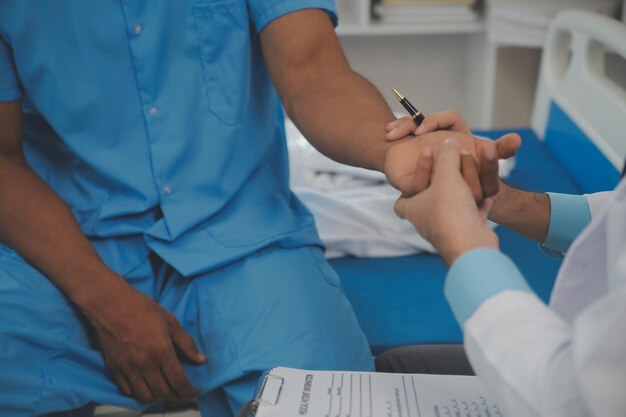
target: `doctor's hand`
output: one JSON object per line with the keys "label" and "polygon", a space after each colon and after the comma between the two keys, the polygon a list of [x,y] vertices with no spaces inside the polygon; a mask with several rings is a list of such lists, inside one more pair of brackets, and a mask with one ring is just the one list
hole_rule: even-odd
{"label": "doctor's hand", "polygon": [[[464,135],[457,135],[461,142],[463,148],[467,149],[475,157],[479,170],[478,181],[473,170],[463,170],[463,175],[468,183],[477,202],[481,202],[483,198],[495,195],[498,191],[500,182],[495,180],[492,173],[483,169],[483,165],[485,148],[491,145],[494,141],[472,137],[468,139],[472,134],[468,125],[459,112],[454,110],[449,110],[427,115],[421,124],[417,129],[412,118],[406,117],[398,119],[388,124],[386,138],[390,142],[395,142],[412,135],[416,135],[423,145],[416,150],[426,146],[432,147],[436,152],[441,143],[449,135],[431,135],[435,132],[446,131]],[[495,141],[497,157],[503,159],[513,156],[521,144],[521,140],[518,134],[507,134]],[[413,190],[402,181],[401,190],[410,196]],[[421,188],[414,191],[420,192]]]}
{"label": "doctor's hand", "polygon": [[123,287],[107,298],[107,307],[99,308],[97,315],[89,317],[94,327],[98,343],[111,377],[124,395],[133,397],[141,402],[152,402],[162,400],[192,399],[198,396],[183,370],[177,354],[196,364],[202,364],[206,360],[198,350],[193,339],[183,329],[175,317],[150,298],[130,287]]}
{"label": "doctor's hand", "polygon": [[[495,195],[498,191],[500,183],[497,168],[497,158],[507,158],[514,155],[521,142],[519,135],[515,134],[508,134],[495,141],[479,139],[468,133],[441,131],[436,131],[416,137],[408,137],[399,141],[395,141],[393,146],[387,150],[384,171],[391,184],[402,192],[404,197],[409,197],[424,190],[430,181],[430,173],[425,174],[415,170],[416,162],[420,159],[422,151],[427,148],[431,150],[433,159],[437,159],[440,146],[447,137],[454,136],[458,141],[460,146],[470,154],[473,158],[464,158],[461,171],[463,177],[467,183],[476,202],[480,203],[485,198]],[[496,163],[488,160],[488,154],[491,156],[495,155]]]}
{"label": "doctor's hand", "polygon": [[401,139],[408,135],[414,135],[418,136],[437,131],[443,130],[471,134],[471,130],[459,112],[455,110],[448,110],[427,115],[418,128],[412,118],[408,116],[398,119],[388,124],[386,128],[387,132],[386,137],[387,141],[393,141]]}
{"label": "doctor's hand", "polygon": [[[410,198],[402,197],[396,202],[395,211],[400,217],[408,219],[423,237],[427,239],[439,252],[449,266],[462,254],[474,248],[483,247],[498,249],[498,239],[493,230],[486,225],[486,219],[492,204],[492,199],[487,198],[478,206],[472,193],[462,174],[462,167],[465,159],[472,158],[468,151],[462,149],[461,143],[455,137],[444,141],[440,148],[438,157],[435,161],[432,149],[424,147],[416,167],[416,181],[421,182],[423,177],[432,177],[424,191]],[[497,172],[497,159],[495,153],[489,153],[486,163],[493,165]]]}

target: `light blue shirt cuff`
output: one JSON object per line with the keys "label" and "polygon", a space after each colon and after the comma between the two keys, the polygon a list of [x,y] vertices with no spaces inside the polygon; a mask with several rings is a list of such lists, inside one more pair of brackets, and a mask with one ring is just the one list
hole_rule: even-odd
{"label": "light blue shirt cuff", "polygon": [[533,292],[516,266],[508,257],[496,250],[488,248],[477,248],[463,254],[453,263],[447,275],[444,290],[445,295],[458,322],[461,326],[485,300],[498,293],[505,290],[516,290],[528,292]]}
{"label": "light blue shirt cuff", "polygon": [[570,245],[591,220],[591,214],[587,200],[584,196],[553,193],[547,193],[550,199],[551,207],[550,223],[547,237],[545,241],[541,246],[544,253],[553,256],[561,256],[569,250]]}

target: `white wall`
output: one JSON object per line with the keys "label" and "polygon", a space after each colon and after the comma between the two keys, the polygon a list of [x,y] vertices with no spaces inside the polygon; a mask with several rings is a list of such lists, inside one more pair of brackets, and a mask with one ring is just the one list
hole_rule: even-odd
{"label": "white wall", "polygon": [[408,97],[411,102],[422,111],[427,113],[454,107],[465,112],[470,112],[467,100],[467,68],[472,58],[468,50],[471,37],[480,35],[402,35],[398,36],[372,36],[342,37],[341,41],[352,67],[371,81],[384,95],[394,110],[404,111],[393,97],[391,87],[396,88]]}
{"label": "white wall", "polygon": [[[541,52],[539,48],[498,48],[487,42],[484,25],[478,23],[472,27],[435,25],[429,27],[381,25],[371,19],[369,13],[369,0],[338,0],[341,19],[339,29],[340,39],[352,67],[369,79],[382,93],[395,111],[404,111],[392,96],[391,88],[395,87],[405,94],[420,110],[426,113],[452,108],[457,108],[474,128],[497,128],[529,126],[540,62]],[[608,58],[607,71],[619,85],[626,86],[626,63]],[[399,35],[392,35],[394,29],[398,29]],[[626,22],[626,6],[623,12]]]}
{"label": "white wall", "polygon": [[458,34],[408,34],[396,36],[341,36],[341,41],[352,67],[366,77],[382,92],[394,110],[403,111],[390,92],[392,87],[399,89],[422,111],[426,113],[454,108],[460,111],[472,127],[479,128],[511,127],[528,126],[530,117],[541,52],[537,49],[523,48],[496,48],[488,44],[484,33]]}

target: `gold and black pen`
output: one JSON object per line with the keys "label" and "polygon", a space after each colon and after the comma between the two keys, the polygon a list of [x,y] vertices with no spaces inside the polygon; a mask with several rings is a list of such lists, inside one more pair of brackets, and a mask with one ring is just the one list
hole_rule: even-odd
{"label": "gold and black pen", "polygon": [[419,127],[425,118],[423,114],[419,111],[400,93],[394,88],[392,89],[397,99],[407,111],[410,115],[417,127]]}

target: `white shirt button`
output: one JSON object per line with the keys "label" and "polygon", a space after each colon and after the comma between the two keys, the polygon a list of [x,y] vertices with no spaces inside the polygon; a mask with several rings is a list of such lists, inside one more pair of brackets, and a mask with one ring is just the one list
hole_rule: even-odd
{"label": "white shirt button", "polygon": [[151,106],[148,111],[149,115],[154,116],[156,116],[157,115],[159,111],[157,107],[155,106]]}
{"label": "white shirt button", "polygon": [[134,24],[132,29],[134,33],[138,35],[142,33],[143,29],[142,25],[138,23],[137,23],[135,24]]}
{"label": "white shirt button", "polygon": [[171,194],[172,190],[170,186],[166,184],[162,188],[163,193],[167,194],[167,195]]}

